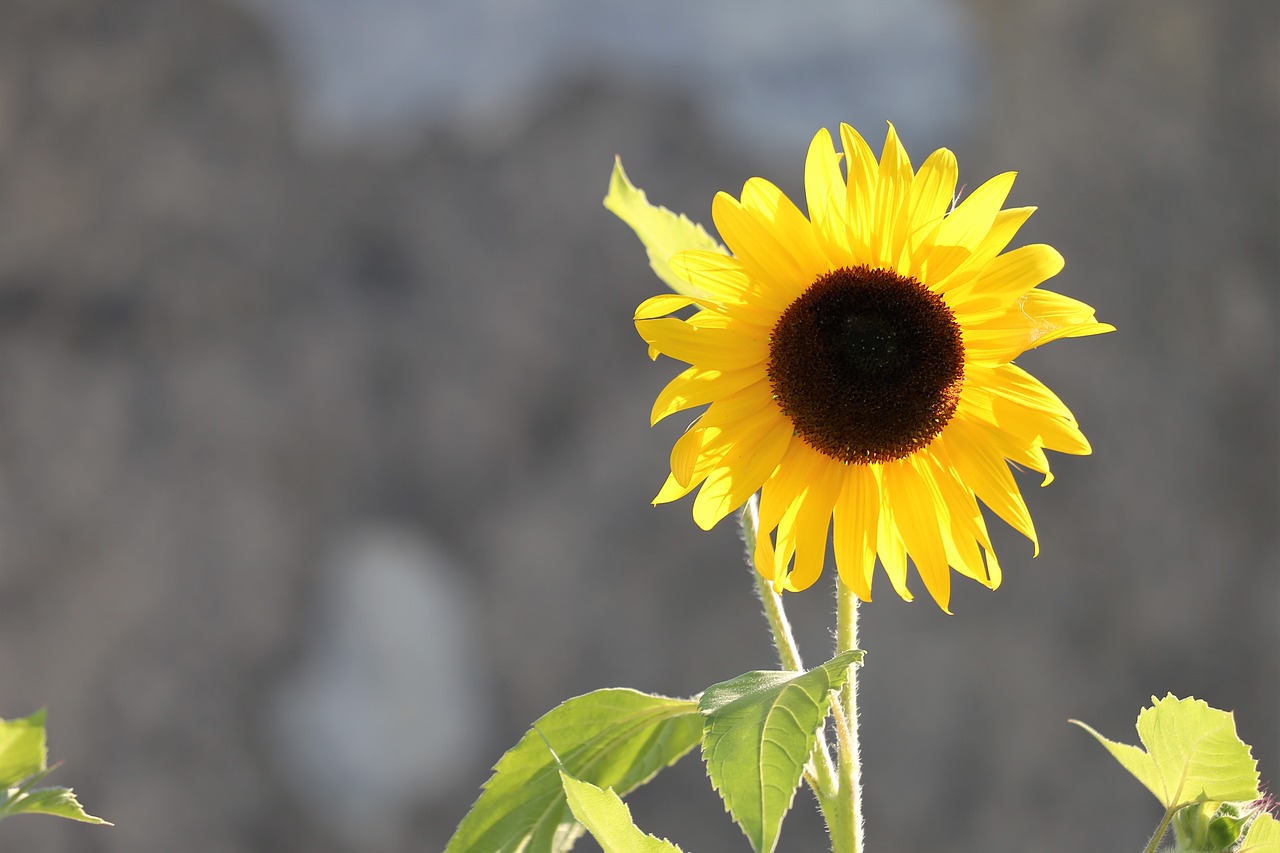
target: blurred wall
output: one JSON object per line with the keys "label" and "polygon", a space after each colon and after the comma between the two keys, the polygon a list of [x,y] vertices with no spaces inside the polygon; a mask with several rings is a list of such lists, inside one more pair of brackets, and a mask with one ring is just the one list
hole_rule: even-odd
{"label": "blurred wall", "polygon": [[[114,830],[23,817],[0,828],[13,850],[439,850],[502,751],[559,699],[611,684],[677,695],[773,662],[732,527],[699,533],[683,505],[650,509],[677,425],[646,428],[651,397],[677,369],[649,363],[629,321],[635,304],[659,290],[632,235],[600,207],[614,153],[651,198],[708,223],[711,194],[761,173],[798,192],[803,152],[771,153],[730,131],[692,86],[608,70],[550,81],[501,136],[447,121],[319,146],[301,130],[302,78],[262,16],[225,2],[39,0],[0,9],[0,715],[14,717],[48,704],[56,775]],[[950,618],[925,601],[900,603],[881,580],[863,618],[867,815],[871,845],[886,852],[1134,849],[1159,818],[1153,803],[1067,717],[1124,740],[1148,696],[1172,691],[1232,709],[1267,778],[1278,775],[1277,345],[1279,24],[1273,3],[973,1],[958,8],[982,65],[971,112],[950,139],[969,187],[1008,167],[1021,172],[1012,203],[1041,205],[1021,237],[1055,244],[1068,259],[1054,286],[1095,306],[1117,335],[1056,344],[1023,360],[1073,407],[1096,451],[1092,459],[1057,458],[1051,489],[1023,480],[1042,541],[1038,559],[1012,534],[998,540],[1006,581],[998,593],[958,585]],[[632,798],[639,824],[694,851],[744,849],[692,759]],[[809,660],[824,658],[834,618],[818,587],[789,601]],[[782,848],[821,849],[821,825],[802,793]],[[829,109],[876,139],[888,115],[846,115],[840,98]],[[394,803],[363,807],[385,777],[400,781]],[[932,141],[904,139],[917,164]],[[457,750],[426,731],[450,724]]]}

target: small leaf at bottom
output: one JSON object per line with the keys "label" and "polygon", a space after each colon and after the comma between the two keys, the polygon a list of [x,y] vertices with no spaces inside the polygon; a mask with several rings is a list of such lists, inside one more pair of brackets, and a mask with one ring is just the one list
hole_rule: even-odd
{"label": "small leaf at bottom", "polygon": [[35,789],[19,795],[4,805],[2,812],[3,816],[22,814],[43,814],[65,818],[82,822],[103,825],[112,825],[106,820],[87,814],[70,788],[60,787],[48,787]]}
{"label": "small leaf at bottom", "polygon": [[575,818],[586,827],[605,853],[683,853],[674,844],[643,832],[634,824],[628,806],[610,789],[603,789],[577,779],[561,770],[560,776],[568,804]]}
{"label": "small leaf at bottom", "polygon": [[570,848],[583,829],[569,809],[558,771],[562,768],[580,779],[627,794],[691,750],[698,742],[702,726],[695,701],[647,695],[630,689],[605,689],[568,700],[539,719],[521,741],[501,758],[479,798],[459,825],[445,853],[559,853]]}

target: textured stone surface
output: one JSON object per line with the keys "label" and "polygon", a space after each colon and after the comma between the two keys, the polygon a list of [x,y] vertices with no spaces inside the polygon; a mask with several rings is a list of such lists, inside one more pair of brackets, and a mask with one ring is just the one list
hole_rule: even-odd
{"label": "textured stone surface", "polygon": [[[798,189],[801,157],[763,164],[704,124],[695,103],[602,80],[548,92],[520,134],[485,145],[438,128],[395,155],[311,151],[294,139],[294,96],[269,41],[249,16],[217,2],[43,0],[7,5],[0,31],[0,649],[0,673],[6,717],[49,705],[53,752],[90,809],[118,823],[110,830],[29,818],[0,827],[14,850],[348,850],[294,802],[266,745],[268,697],[302,667],[318,573],[349,531],[388,521],[438,543],[465,572],[457,580],[479,615],[479,687],[492,701],[492,736],[452,795],[423,801],[389,849],[439,850],[493,762],[533,719],[564,697],[614,683],[680,695],[771,661],[731,528],[700,534],[682,506],[649,510],[677,424],[647,430],[648,404],[675,369],[649,363],[628,322],[634,305],[657,288],[631,235],[599,206],[614,153],[652,198],[707,222],[711,195],[759,172]],[[1093,460],[1056,459],[1058,482],[1042,492],[1026,479],[1043,555],[1008,535],[998,540],[1007,581],[998,593],[957,585],[953,617],[894,599],[885,583],[864,613],[867,816],[876,850],[1076,850],[1139,845],[1157,818],[1146,794],[1064,719],[1076,716],[1123,740],[1150,693],[1196,694],[1236,715],[1271,778],[1276,773],[1277,429],[1276,344],[1276,13],[1268,4],[975,2],[992,88],[957,152],[969,187],[1006,167],[1022,171],[1014,202],[1041,204],[1024,237],[1058,245],[1069,263],[1055,283],[1122,328],[1110,338],[1056,344],[1024,360],[1073,407],[1096,448]],[[696,851],[742,847],[692,762],[633,798],[641,824]],[[799,634],[811,661],[825,653],[832,609],[818,587],[793,601]],[[821,828],[803,794],[782,846],[819,850]],[[851,116],[874,138],[881,117]]]}

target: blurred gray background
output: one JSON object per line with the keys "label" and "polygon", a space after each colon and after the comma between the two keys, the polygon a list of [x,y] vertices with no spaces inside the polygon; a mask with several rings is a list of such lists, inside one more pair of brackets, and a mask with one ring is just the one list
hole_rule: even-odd
{"label": "blurred gray background", "polygon": [[[1280,778],[1277,301],[1280,177],[1280,9],[1273,1],[1115,0],[616,3],[599,0],[5,0],[0,22],[0,716],[49,707],[55,774],[114,830],[25,817],[0,826],[0,848],[36,851],[439,851],[504,749],[560,699],[614,684],[679,696],[774,661],[732,524],[700,533],[686,504],[651,509],[678,423],[647,428],[651,398],[679,368],[650,362],[630,322],[635,304],[660,290],[633,235],[600,206],[615,153],[652,199],[709,224],[711,195],[760,173],[799,196],[805,145],[816,128],[850,120],[877,146],[893,119],[917,165],[937,145],[953,147],[969,189],[1005,168],[1021,172],[1011,203],[1041,206],[1019,239],[1058,246],[1068,265],[1051,286],[1091,303],[1118,334],[1052,345],[1021,360],[1070,404],[1096,448],[1093,458],[1056,457],[1053,486],[1022,478],[1043,545],[1040,558],[1007,529],[997,534],[1006,580],[996,593],[958,581],[949,618],[924,596],[903,604],[881,576],[863,618],[863,722],[869,846],[874,851],[1136,851],[1159,818],[1157,804],[1067,717],[1126,741],[1151,694],[1193,694],[1234,712],[1274,791]],[[639,825],[696,853],[747,850],[691,757],[630,798]],[[833,605],[823,585],[788,600],[809,661],[828,657]],[[817,852],[824,836],[810,796],[800,793],[779,849]]]}

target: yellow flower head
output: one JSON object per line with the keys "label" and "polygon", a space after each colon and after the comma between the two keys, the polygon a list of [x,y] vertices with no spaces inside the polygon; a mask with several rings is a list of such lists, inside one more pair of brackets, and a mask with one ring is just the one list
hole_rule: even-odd
{"label": "yellow flower head", "polygon": [[[689,287],[644,301],[635,314],[637,328],[651,350],[691,365],[658,395],[651,420],[710,404],[671,450],[671,473],[654,503],[671,502],[697,489],[692,516],[707,530],[760,491],[755,564],[778,590],[805,590],[821,575],[831,527],[839,577],[868,601],[877,556],[898,594],[910,601],[906,578],[908,556],[938,605],[948,608],[951,568],[994,589],[1002,578],[977,500],[1036,543],[1032,521],[1006,460],[1051,477],[1045,450],[1087,455],[1091,450],[1070,411],[1048,388],[1011,362],[1020,354],[1051,340],[1113,331],[1084,303],[1036,287],[1064,267],[1058,251],[1040,244],[1003,251],[1034,208],[1002,209],[1015,174],[997,175],[953,207],[958,165],[950,150],[937,150],[915,172],[891,125],[878,160],[856,130],[842,124],[843,163],[826,129],[814,136],[804,168],[808,218],[773,183],[753,177],[737,199],[720,192],[713,201],[713,221],[732,255],[708,250],[683,251],[668,260],[671,268]],[[669,316],[694,306],[692,317]]]}

